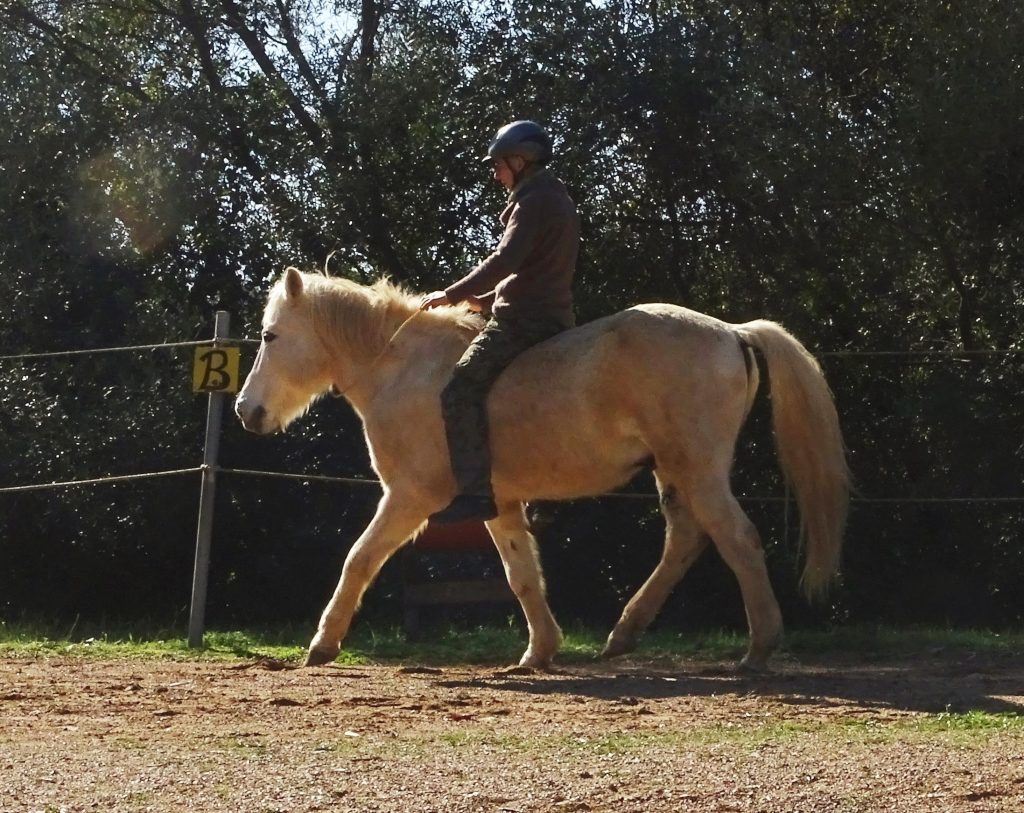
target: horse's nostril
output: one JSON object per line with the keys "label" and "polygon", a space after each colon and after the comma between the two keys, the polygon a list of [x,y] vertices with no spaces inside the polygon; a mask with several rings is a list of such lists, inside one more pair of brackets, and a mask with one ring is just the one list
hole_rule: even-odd
{"label": "horse's nostril", "polygon": [[244,428],[253,432],[259,433],[266,413],[266,411],[262,405],[258,405],[250,410],[244,410],[240,404],[236,404],[236,411],[240,418]]}

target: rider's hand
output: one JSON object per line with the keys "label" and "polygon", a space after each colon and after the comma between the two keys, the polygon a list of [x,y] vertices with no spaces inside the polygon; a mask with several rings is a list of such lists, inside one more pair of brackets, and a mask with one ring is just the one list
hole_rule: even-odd
{"label": "rider's hand", "polygon": [[419,306],[421,310],[428,310],[452,304],[444,291],[436,291],[431,293],[424,295],[420,302]]}

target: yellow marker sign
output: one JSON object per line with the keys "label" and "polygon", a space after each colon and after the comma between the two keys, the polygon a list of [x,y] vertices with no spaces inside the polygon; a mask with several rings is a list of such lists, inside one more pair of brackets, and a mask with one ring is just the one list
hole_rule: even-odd
{"label": "yellow marker sign", "polygon": [[239,366],[240,350],[236,347],[225,347],[203,346],[195,349],[193,372],[193,392],[212,392],[236,393],[239,388]]}

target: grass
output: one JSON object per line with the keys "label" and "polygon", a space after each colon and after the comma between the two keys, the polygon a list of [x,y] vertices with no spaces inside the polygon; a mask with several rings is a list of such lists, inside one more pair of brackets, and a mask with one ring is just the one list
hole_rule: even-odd
{"label": "grass", "polygon": [[915,729],[925,734],[954,732],[975,733],[986,733],[1000,731],[1024,732],[1024,716],[1011,713],[990,713],[974,710],[961,713],[945,712],[916,721],[914,725]]}
{"label": "grass", "polygon": [[[195,649],[190,648],[182,631],[142,625],[89,630],[70,635],[45,624],[0,622],[0,657],[33,656],[70,656],[100,658],[194,660],[200,659],[241,660],[257,657],[265,657],[283,660],[300,660],[306,648],[289,630],[255,632],[251,631],[210,631],[204,636],[203,647]],[[347,658],[360,663],[361,658],[347,651],[339,660],[344,663]]]}
{"label": "grass", "polygon": [[1024,631],[998,631],[918,627],[901,628],[868,626],[838,627],[829,631],[803,631],[787,635],[786,647],[795,654],[808,654],[825,650],[839,655],[848,654],[851,658],[861,657],[892,659],[918,658],[922,656],[952,656],[963,655],[1010,656],[1024,653]]}
{"label": "grass", "polygon": [[[304,656],[312,629],[288,626],[270,630],[208,631],[201,649],[190,649],[182,630],[138,623],[128,626],[75,625],[66,629],[43,623],[0,621],[0,657],[49,656],[185,660],[202,659],[240,660],[262,657],[299,662]],[[848,627],[827,631],[791,631],[777,657],[782,663],[788,657],[866,661],[919,660],[926,658],[1010,657],[1024,652],[1024,632],[1002,632],[921,628]],[[525,645],[523,635],[515,624],[434,631],[419,641],[408,641],[400,628],[357,624],[337,662],[347,664],[398,662],[429,664],[509,664],[517,660]],[[746,633],[723,631],[692,633],[663,630],[648,633],[641,642],[636,655],[652,662],[735,662],[742,656],[747,642]],[[585,628],[567,628],[558,659],[563,664],[591,661],[601,652],[605,633]]]}
{"label": "grass", "polygon": [[732,746],[742,750],[755,750],[767,745],[777,746],[800,738],[810,738],[821,742],[823,748],[834,749],[855,745],[871,747],[898,743],[937,742],[966,747],[989,740],[992,736],[1008,734],[1017,739],[1024,738],[1024,716],[1012,713],[995,713],[973,710],[962,713],[948,712],[883,721],[868,719],[745,720],[701,726],[672,728],[656,731],[625,731],[603,732],[595,735],[563,734],[532,736],[496,732],[490,727],[470,726],[446,733],[433,743],[440,742],[453,749],[472,749],[487,747],[518,753],[541,752],[579,753],[598,756],[631,754],[644,749],[688,751],[697,748]]}
{"label": "grass", "polygon": [[951,746],[966,747],[989,741],[993,735],[1009,734],[1016,738],[1024,737],[1024,716],[971,711],[963,714],[944,714],[879,723],[871,721],[813,720],[804,721],[770,720],[753,723],[718,724],[651,731],[612,731],[592,735],[562,734],[526,735],[495,731],[492,727],[471,725],[424,739],[415,738],[392,741],[338,740],[318,745],[317,750],[348,753],[358,752],[392,756],[397,747],[411,753],[443,746],[456,751],[474,751],[485,748],[516,754],[536,754],[549,758],[558,754],[598,757],[631,755],[645,750],[683,752],[725,746],[742,751],[755,751],[766,746],[783,746],[788,742],[809,738],[829,750],[860,746],[871,748],[896,743],[943,743]]}

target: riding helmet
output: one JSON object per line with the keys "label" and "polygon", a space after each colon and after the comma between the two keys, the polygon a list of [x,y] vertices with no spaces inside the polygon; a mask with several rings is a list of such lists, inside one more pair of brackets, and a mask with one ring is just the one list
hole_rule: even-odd
{"label": "riding helmet", "polygon": [[518,120],[504,126],[498,130],[488,149],[486,161],[513,156],[519,156],[530,162],[546,164],[552,156],[552,143],[549,135],[539,124],[530,120]]}

